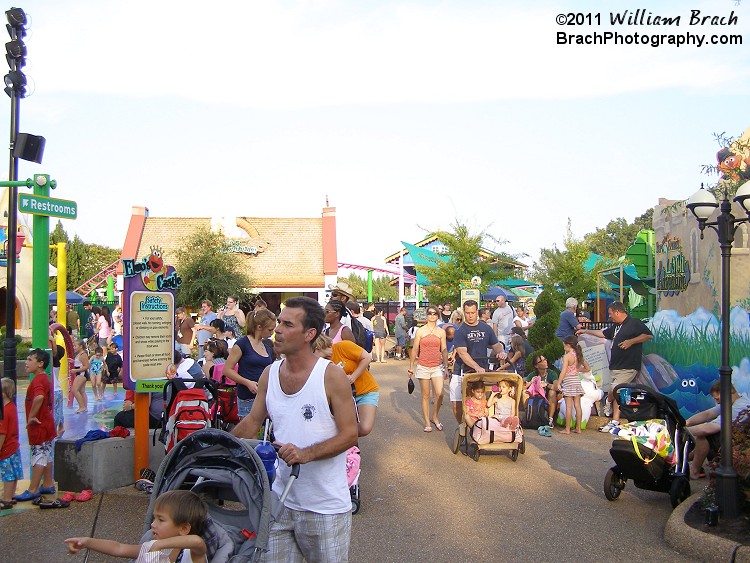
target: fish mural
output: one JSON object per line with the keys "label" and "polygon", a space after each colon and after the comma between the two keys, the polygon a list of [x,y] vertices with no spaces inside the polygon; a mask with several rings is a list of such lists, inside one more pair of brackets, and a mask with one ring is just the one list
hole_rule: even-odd
{"label": "fish mural", "polygon": [[[652,387],[675,401],[684,419],[716,405],[709,391],[712,384],[719,379],[718,369],[721,363],[720,321],[710,312],[699,306],[692,314],[682,317],[673,310],[658,311],[648,324],[654,335],[652,340],[644,344],[644,355],[641,369],[633,382]],[[747,311],[740,307],[734,307],[730,313],[730,365],[732,369],[732,383],[740,395],[750,396],[750,318]],[[589,335],[584,335],[579,340],[582,346],[593,346],[604,343],[608,359],[612,343]]]}

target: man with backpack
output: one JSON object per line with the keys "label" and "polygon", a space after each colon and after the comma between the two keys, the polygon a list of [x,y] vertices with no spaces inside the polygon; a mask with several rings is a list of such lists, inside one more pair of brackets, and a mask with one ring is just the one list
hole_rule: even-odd
{"label": "man with backpack", "polygon": [[277,455],[286,463],[280,466],[272,489],[279,495],[290,478],[291,464],[305,464],[300,473],[305,476],[295,482],[285,502],[285,509],[280,518],[272,524],[265,561],[283,562],[293,560],[324,561],[348,561],[351,526],[351,500],[346,474],[346,451],[357,442],[358,429],[352,402],[351,389],[343,369],[314,354],[313,344],[325,325],[323,308],[314,300],[303,296],[287,300],[279,316],[275,334],[274,352],[285,357],[265,369],[259,380],[257,396],[250,413],[231,432],[238,437],[254,438],[266,417],[272,419],[275,438],[281,445]]}
{"label": "man with backpack", "polygon": [[373,335],[374,335],[372,322],[361,314],[361,308],[357,301],[346,304],[351,316],[351,328],[357,344],[368,352],[372,352],[373,344]]}

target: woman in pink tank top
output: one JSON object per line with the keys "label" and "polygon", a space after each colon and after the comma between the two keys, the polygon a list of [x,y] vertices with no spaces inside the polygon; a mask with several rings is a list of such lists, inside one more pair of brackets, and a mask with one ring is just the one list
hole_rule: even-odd
{"label": "woman in pink tank top", "polygon": [[350,328],[344,325],[341,321],[342,316],[348,313],[343,302],[336,300],[330,300],[325,306],[324,310],[325,314],[325,320],[329,326],[325,334],[332,338],[333,344],[344,340],[349,340],[356,343],[354,336]]}
{"label": "woman in pink tank top", "polygon": [[[420,384],[422,396],[422,408],[424,420],[424,432],[432,432],[432,423],[441,432],[444,428],[437,417],[442,403],[444,380],[448,373],[448,357],[445,331],[437,326],[438,310],[431,305],[427,310],[427,321],[425,325],[419,328],[416,332],[410,366],[408,372],[409,378],[415,375]],[[434,402],[434,410],[431,417],[429,412],[430,394],[431,388]],[[416,372],[413,370],[416,361]]]}

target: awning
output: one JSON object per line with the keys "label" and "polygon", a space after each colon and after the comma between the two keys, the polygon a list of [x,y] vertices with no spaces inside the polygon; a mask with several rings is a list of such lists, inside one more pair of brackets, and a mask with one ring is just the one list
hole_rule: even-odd
{"label": "awning", "polygon": [[427,278],[419,272],[418,267],[436,267],[443,263],[449,262],[450,258],[439,254],[433,251],[423,248],[401,241],[402,244],[409,253],[416,270],[416,283],[423,286],[431,285]]}

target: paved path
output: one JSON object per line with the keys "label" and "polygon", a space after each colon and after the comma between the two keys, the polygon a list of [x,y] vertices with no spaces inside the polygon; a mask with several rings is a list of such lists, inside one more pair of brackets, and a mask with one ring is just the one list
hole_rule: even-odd
{"label": "paved path", "polygon": [[[611,437],[590,429],[580,435],[545,437],[529,432],[526,452],[514,464],[507,454],[483,455],[478,462],[451,452],[450,445],[456,425],[448,404],[440,414],[445,432],[423,433],[418,389],[411,397],[406,392],[406,362],[391,361],[373,366],[373,371],[382,389],[377,423],[371,436],[362,439],[362,510],[353,517],[351,560],[371,562],[411,561],[415,562],[492,561],[691,561],[668,547],[663,540],[663,528],[672,508],[667,494],[637,490],[630,482],[616,503],[605,500],[602,490],[603,477],[612,463],[608,451]],[[84,555],[66,558],[62,539],[70,535],[89,534],[96,517],[100,494],[90,501],[61,510],[41,511],[33,508],[0,517],[0,550],[3,562],[56,561],[84,561]],[[105,494],[96,525],[97,535],[134,543],[141,536],[148,497],[128,487]],[[88,561],[116,561],[92,553]],[[46,542],[36,541],[41,536],[48,538]]]}
{"label": "paved path", "polygon": [[526,452],[514,463],[507,454],[482,455],[478,463],[450,449],[456,424],[448,402],[439,413],[445,432],[423,433],[419,389],[411,396],[406,393],[406,362],[391,360],[385,365],[375,364],[372,369],[381,387],[380,406],[374,433],[360,441],[363,453],[361,485],[362,509],[354,518],[352,559],[356,561],[592,561],[596,560],[621,561],[689,560],[669,548],[663,540],[664,525],[672,510],[667,494],[637,490],[630,482],[616,503],[604,499],[602,487],[603,477],[612,463],[608,450],[612,438],[591,428],[579,435],[544,437],[529,431]]}

